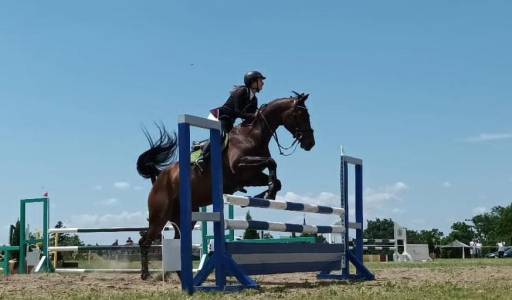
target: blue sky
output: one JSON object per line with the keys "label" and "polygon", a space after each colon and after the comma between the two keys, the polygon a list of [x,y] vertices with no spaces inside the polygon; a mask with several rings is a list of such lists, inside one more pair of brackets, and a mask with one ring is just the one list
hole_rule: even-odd
{"label": "blue sky", "polygon": [[[149,182],[139,177],[135,169],[136,158],[148,146],[139,127],[159,120],[174,130],[178,114],[186,113],[205,116],[209,109],[222,104],[232,86],[241,82],[244,71],[256,69],[267,75],[266,87],[259,97],[261,103],[289,95],[292,89],[310,93],[309,107],[318,145],[310,152],[299,151],[291,157],[278,157],[278,173],[284,185],[280,196],[286,199],[336,205],[339,192],[338,179],[339,145],[343,144],[349,154],[363,158],[365,163],[366,217],[389,217],[412,229],[439,228],[446,233],[453,222],[511,201],[512,173],[509,156],[512,152],[511,97],[512,75],[511,4],[505,0],[484,4],[479,1],[431,1],[420,3],[405,1],[369,1],[357,4],[341,1],[257,1],[200,2],[196,1],[89,1],[80,3],[65,1],[11,1],[0,6],[0,119],[2,208],[0,212],[0,244],[7,240],[7,226],[17,220],[19,198],[39,197],[45,191],[50,192],[52,224],[61,219],[69,226],[107,226],[144,225]],[[38,223],[37,209],[30,209],[31,219]],[[291,141],[289,134],[280,130],[281,140]],[[267,217],[282,220],[284,216],[275,213]],[[89,240],[112,240],[110,235]],[[316,222],[316,218],[307,216],[307,221]]]}

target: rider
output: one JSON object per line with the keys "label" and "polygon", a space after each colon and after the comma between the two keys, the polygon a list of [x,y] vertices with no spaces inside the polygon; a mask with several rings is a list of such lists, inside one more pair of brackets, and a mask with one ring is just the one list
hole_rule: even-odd
{"label": "rider", "polygon": [[244,76],[244,86],[236,86],[231,92],[229,97],[223,106],[218,109],[218,118],[220,121],[222,126],[223,134],[228,134],[231,130],[236,119],[241,118],[245,124],[252,121],[255,117],[256,112],[258,108],[258,100],[256,96],[263,88],[265,77],[258,71],[249,71]]}

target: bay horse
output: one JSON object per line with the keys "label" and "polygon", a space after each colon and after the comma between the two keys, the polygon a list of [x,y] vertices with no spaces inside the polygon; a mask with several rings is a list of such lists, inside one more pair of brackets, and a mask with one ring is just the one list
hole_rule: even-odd
{"label": "bay horse", "polygon": [[[308,151],[312,149],[315,143],[313,130],[310,124],[310,117],[305,103],[309,95],[296,93],[293,97],[276,99],[263,106],[258,110],[254,119],[251,124],[233,128],[229,134],[228,145],[223,151],[223,193],[231,194],[250,186],[269,186],[264,196],[268,199],[275,199],[276,194],[281,188],[281,184],[277,176],[277,164],[271,156],[268,145],[273,136],[281,149],[277,139],[276,130],[281,126],[285,127],[304,150]],[[159,237],[164,226],[169,220],[179,226],[180,222],[179,181],[179,165],[176,161],[177,138],[166,131],[164,127],[160,127],[160,137],[154,141],[146,130],[145,133],[151,148],[140,155],[137,162],[138,173],[145,178],[150,178],[153,184],[148,197],[149,227],[147,231],[143,233],[139,243],[141,251],[141,278],[145,280],[150,276],[148,269],[148,250],[153,241]],[[192,210],[198,212],[200,207],[212,204],[211,193],[211,177],[210,166],[208,162],[203,169],[195,167],[191,169]],[[175,238],[179,238],[179,231],[175,230]],[[264,173],[264,169],[268,169],[268,175]]]}

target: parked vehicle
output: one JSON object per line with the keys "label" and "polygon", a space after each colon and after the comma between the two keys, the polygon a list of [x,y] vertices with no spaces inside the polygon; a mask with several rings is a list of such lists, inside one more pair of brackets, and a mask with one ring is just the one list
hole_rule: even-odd
{"label": "parked vehicle", "polygon": [[[512,258],[512,246],[505,246],[504,249],[503,258]],[[498,251],[495,252],[493,252],[486,255],[487,258],[499,258]]]}

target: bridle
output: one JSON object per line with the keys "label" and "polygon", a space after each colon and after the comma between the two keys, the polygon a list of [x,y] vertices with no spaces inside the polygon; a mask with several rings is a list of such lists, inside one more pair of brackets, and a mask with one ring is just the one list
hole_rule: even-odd
{"label": "bridle", "polygon": [[[293,154],[296,150],[299,144],[306,133],[310,133],[313,134],[314,130],[309,126],[306,128],[300,128],[296,127],[292,134],[294,140],[290,146],[286,147],[282,146],[279,140],[276,130],[272,130],[268,122],[265,117],[261,112],[262,109],[258,109],[257,113],[263,120],[265,125],[270,132],[271,130],[271,134],[275,141],[278,146],[279,153],[283,156],[289,156]],[[307,109],[305,106],[294,104],[294,110],[298,108],[299,109],[303,109],[307,111]],[[287,151],[291,149],[293,150],[289,153],[286,154],[282,151]],[[298,115],[293,111],[293,117],[296,117]],[[297,124],[300,122],[294,122]]]}

